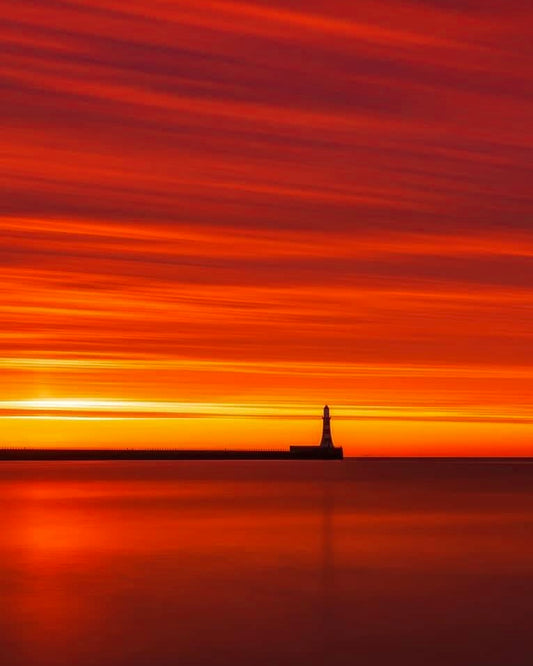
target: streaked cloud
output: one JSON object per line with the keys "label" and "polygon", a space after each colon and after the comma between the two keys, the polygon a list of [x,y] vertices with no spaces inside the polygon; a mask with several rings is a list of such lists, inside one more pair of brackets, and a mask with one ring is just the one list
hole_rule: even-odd
{"label": "streaked cloud", "polygon": [[526,422],[530,419],[533,261],[531,170],[533,147],[533,52],[525,30],[533,15],[527,2],[424,2],[274,2],[66,0],[35,1],[5,7],[0,25],[5,54],[0,65],[4,103],[0,107],[3,135],[0,173],[2,192],[0,254],[0,370],[4,378],[0,400],[11,401],[92,399],[150,405],[131,409],[131,416],[151,413],[157,405],[211,405],[267,405],[270,413],[329,400],[354,413],[386,405],[379,418],[450,418]]}

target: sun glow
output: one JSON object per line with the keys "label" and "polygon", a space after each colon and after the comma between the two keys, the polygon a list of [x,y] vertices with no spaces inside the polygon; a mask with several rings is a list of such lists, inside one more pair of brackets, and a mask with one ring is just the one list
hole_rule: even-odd
{"label": "sun glow", "polygon": [[[202,402],[152,401],[84,398],[42,398],[38,399],[0,401],[0,415],[38,416],[44,413],[57,413],[64,416],[78,414],[82,417],[90,413],[114,414],[126,418],[146,417],[150,415],[157,417],[169,416],[179,418],[207,417],[254,418],[311,419],[320,416],[320,405],[306,403],[289,403],[278,405],[270,403],[254,403],[250,404],[236,403]],[[336,405],[334,413],[337,420],[380,420],[447,421],[532,422],[533,418],[528,409],[518,410],[501,409],[497,410],[480,407],[447,408],[421,407],[416,408],[398,405]]]}

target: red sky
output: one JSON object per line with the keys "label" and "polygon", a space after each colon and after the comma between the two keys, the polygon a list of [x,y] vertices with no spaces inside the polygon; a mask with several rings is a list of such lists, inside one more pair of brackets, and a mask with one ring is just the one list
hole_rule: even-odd
{"label": "red sky", "polygon": [[533,454],[532,352],[533,223],[532,216],[533,81],[532,8],[526,1],[263,1],[244,2],[139,0],[33,1],[2,4],[1,173],[0,418],[4,445],[127,445],[276,446],[319,441],[321,405],[331,404],[334,436],[349,454]]}

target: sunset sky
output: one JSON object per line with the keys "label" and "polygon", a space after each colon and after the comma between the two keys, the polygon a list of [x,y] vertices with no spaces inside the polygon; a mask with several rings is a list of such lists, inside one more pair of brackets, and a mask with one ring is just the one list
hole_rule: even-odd
{"label": "sunset sky", "polygon": [[196,446],[277,448],[319,442],[321,406],[331,405],[333,438],[350,455],[533,455],[533,79],[532,4],[525,0],[316,0],[190,1],[146,0],[29,0],[2,3],[1,136],[0,446]]}

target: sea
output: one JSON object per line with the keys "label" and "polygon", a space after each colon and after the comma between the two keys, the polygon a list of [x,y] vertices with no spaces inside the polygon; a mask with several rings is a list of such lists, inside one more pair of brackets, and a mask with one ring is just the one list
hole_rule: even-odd
{"label": "sea", "polygon": [[0,462],[0,663],[4,666],[286,666],[392,666],[532,666],[533,658],[533,461],[346,459],[342,461],[136,461],[114,462]]}

